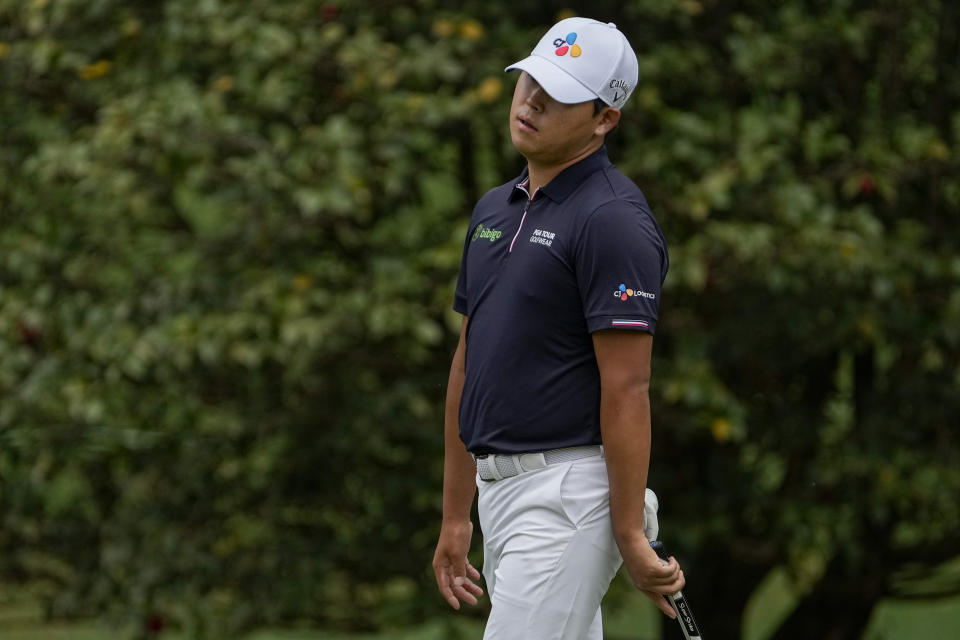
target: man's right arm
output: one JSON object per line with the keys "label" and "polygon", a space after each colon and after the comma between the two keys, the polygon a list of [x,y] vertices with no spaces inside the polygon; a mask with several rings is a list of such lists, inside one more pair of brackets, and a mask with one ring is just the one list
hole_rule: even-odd
{"label": "man's right arm", "polygon": [[475,461],[459,436],[459,409],[465,377],[465,338],[468,318],[464,317],[461,328],[459,343],[453,358],[449,375],[445,405],[444,434],[445,450],[444,463],[443,506],[443,521],[469,522],[472,504],[476,489],[475,475],[476,471]]}
{"label": "man's right arm", "polygon": [[443,512],[441,530],[433,562],[438,588],[449,604],[455,609],[460,609],[460,599],[473,605],[477,602],[476,597],[482,595],[482,590],[472,580],[479,580],[480,574],[467,560],[473,528],[470,516],[474,496],[476,492],[475,476],[476,470],[475,462],[459,436],[459,408],[465,377],[465,338],[468,319],[464,317],[457,349],[452,361],[448,382],[445,407],[444,431],[445,451],[444,457]]}

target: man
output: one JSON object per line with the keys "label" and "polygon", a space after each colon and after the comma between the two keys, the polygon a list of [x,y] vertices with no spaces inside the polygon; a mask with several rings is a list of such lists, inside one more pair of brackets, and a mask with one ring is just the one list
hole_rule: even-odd
{"label": "man", "polygon": [[528,162],[520,177],[487,193],[475,206],[464,248],[453,308],[464,315],[460,339],[451,368],[446,399],[443,519],[433,564],[440,592],[453,608],[477,603],[479,572],[466,561],[472,535],[471,506],[476,488],[484,550],[483,571],[492,604],[485,634],[486,640],[602,639],[600,601],[622,562],[634,584],[671,618],[675,615],[662,596],[682,589],[684,576],[674,558],[662,565],[644,535],[644,499],[650,451],[650,360],[660,292],[668,262],[666,244],[640,190],[609,163],[603,144],[637,82],[637,57],[616,25],[570,17],[551,28],[528,57],[506,69],[520,71],[510,111],[511,140]]}

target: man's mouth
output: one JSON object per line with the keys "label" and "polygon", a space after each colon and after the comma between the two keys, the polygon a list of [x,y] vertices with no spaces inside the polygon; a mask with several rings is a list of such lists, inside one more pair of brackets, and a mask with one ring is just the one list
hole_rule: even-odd
{"label": "man's mouth", "polygon": [[521,117],[516,118],[520,124],[522,128],[528,129],[532,131],[538,131],[537,127],[536,127],[531,123],[527,120]]}

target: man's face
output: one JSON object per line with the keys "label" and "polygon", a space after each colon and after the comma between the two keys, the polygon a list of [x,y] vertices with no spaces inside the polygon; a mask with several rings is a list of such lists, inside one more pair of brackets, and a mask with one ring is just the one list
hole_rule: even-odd
{"label": "man's face", "polygon": [[520,73],[516,86],[510,112],[510,131],[513,144],[529,161],[547,165],[564,163],[594,146],[607,130],[602,123],[603,113],[595,116],[593,102],[566,104],[555,101],[526,71]]}

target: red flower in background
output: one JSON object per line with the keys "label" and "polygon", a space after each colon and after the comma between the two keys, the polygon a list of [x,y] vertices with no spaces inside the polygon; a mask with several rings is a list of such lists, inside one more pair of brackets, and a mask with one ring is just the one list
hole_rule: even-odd
{"label": "red flower in background", "polygon": [[148,634],[152,636],[157,636],[162,633],[165,627],[165,619],[160,615],[154,614],[149,616],[148,616],[145,622],[145,628]]}
{"label": "red flower in background", "polygon": [[20,319],[17,323],[17,331],[20,342],[25,345],[32,347],[38,346],[43,334],[39,329],[28,324],[24,320]]}

